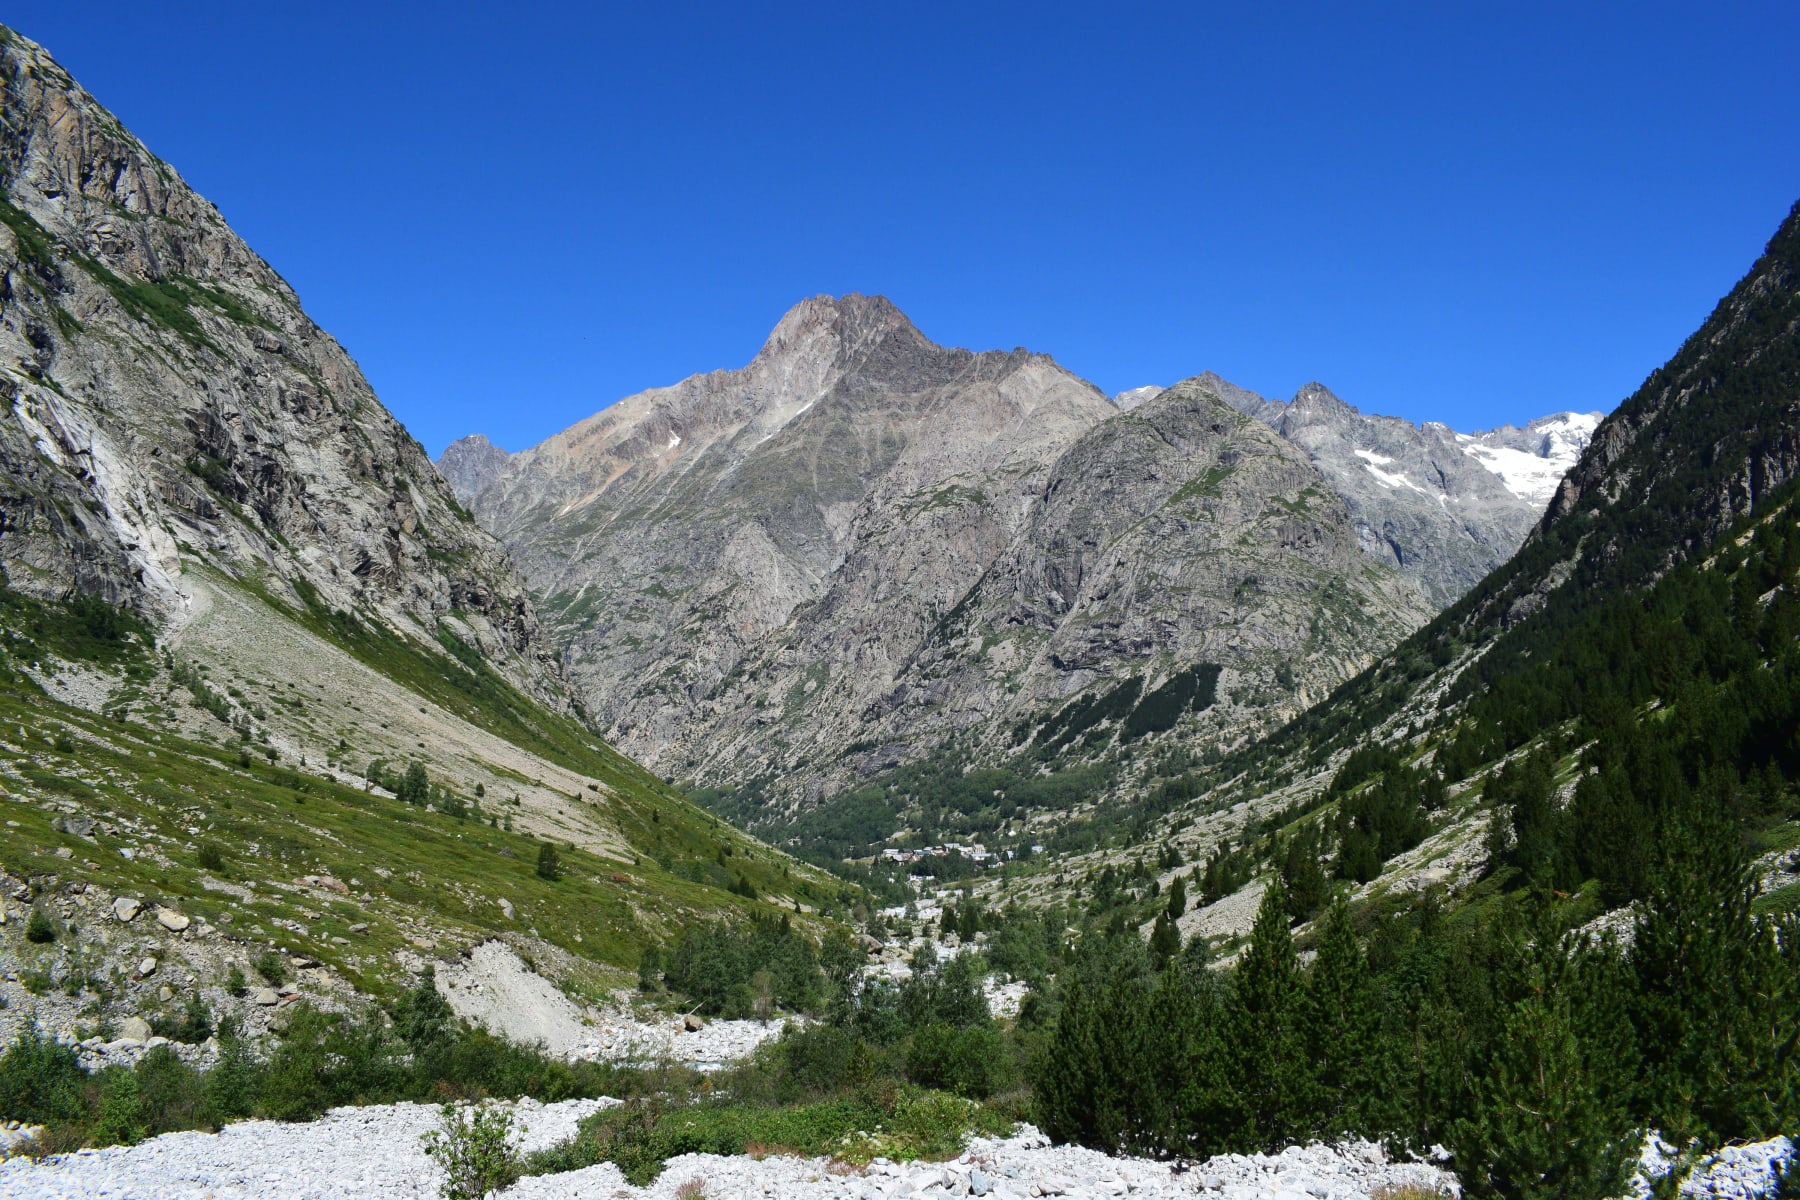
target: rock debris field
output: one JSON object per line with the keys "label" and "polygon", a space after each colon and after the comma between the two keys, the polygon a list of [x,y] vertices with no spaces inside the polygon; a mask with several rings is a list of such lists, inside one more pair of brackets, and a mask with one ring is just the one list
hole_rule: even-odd
{"label": "rock debris field", "polygon": [[[1453,1190],[1453,1177],[1428,1164],[1393,1163],[1373,1144],[1292,1148],[1278,1156],[1223,1156],[1179,1173],[1166,1163],[1114,1157],[1074,1147],[1052,1147],[1030,1126],[1005,1139],[972,1139],[964,1155],[949,1163],[874,1163],[859,1169],[821,1159],[684,1156],[674,1158],[650,1188],[632,1188],[613,1164],[523,1180],[503,1194],[511,1200],[584,1200],[588,1198],[670,1198],[697,1179],[709,1200],[774,1197],[802,1200],[887,1200],[909,1196],[987,1196],[1008,1200],[1030,1197],[1209,1196],[1238,1199],[1360,1200],[1380,1186],[1413,1183]],[[323,1200],[356,1196],[360,1200],[436,1200],[441,1176],[421,1148],[420,1135],[437,1126],[437,1110],[425,1104],[335,1109],[317,1122],[289,1124],[253,1120],[229,1126],[219,1134],[167,1134],[134,1147],[84,1151],[38,1164],[19,1158],[0,1163],[0,1194],[12,1200],[45,1200],[81,1197],[144,1200]],[[579,1120],[614,1101],[585,1100],[546,1105],[524,1100],[513,1106],[527,1150],[543,1148],[572,1135]]]}
{"label": "rock debris field", "polygon": [[[1219,1200],[1367,1200],[1410,1185],[1421,1195],[1460,1196],[1456,1177],[1432,1163],[1395,1161],[1374,1142],[1294,1146],[1277,1155],[1223,1155],[1195,1165],[1110,1156],[1073,1146],[1054,1146],[1028,1125],[1004,1139],[975,1138],[953,1162],[892,1163],[880,1158],[863,1168],[816,1158],[680,1155],[649,1188],[633,1188],[610,1162],[561,1174],[525,1178],[500,1195],[510,1200],[668,1200],[704,1195],[709,1200],[901,1200],[939,1196],[1108,1200],[1113,1197],[1210,1197]],[[421,1135],[438,1126],[435,1106],[407,1104],[337,1109],[310,1123],[242,1122],[215,1134],[174,1132],[132,1147],[88,1150],[40,1162],[19,1158],[0,1160],[0,1194],[11,1200],[263,1200],[436,1200],[441,1176],[422,1150]],[[1792,1144],[1780,1138],[1723,1150],[1685,1183],[1683,1196],[1746,1199],[1762,1195]],[[518,1144],[526,1151],[545,1148],[574,1135],[580,1119],[618,1102],[603,1099],[544,1104],[525,1099],[509,1106],[523,1132]],[[1652,1145],[1643,1156],[1648,1169],[1660,1169],[1664,1163]],[[1640,1177],[1630,1195],[1647,1198],[1649,1189]]]}

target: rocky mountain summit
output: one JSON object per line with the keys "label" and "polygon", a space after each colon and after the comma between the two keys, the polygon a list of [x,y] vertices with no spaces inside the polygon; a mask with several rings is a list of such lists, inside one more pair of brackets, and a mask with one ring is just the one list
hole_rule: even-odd
{"label": "rocky mountain summit", "polygon": [[1146,696],[1199,658],[1222,672],[1220,717],[1289,710],[1349,675],[1431,614],[1430,601],[1403,577],[1357,555],[1349,511],[1296,447],[1232,410],[1205,384],[1178,386],[1127,413],[1043,354],[953,350],[931,343],[885,298],[808,299],[785,316],[751,364],[636,395],[517,456],[471,501],[479,517],[509,543],[565,651],[571,678],[614,739],[659,770],[734,781],[778,775],[802,795],[917,756],[956,733],[1020,736],[1087,690],[1125,686]]}
{"label": "rocky mountain summit", "polygon": [[473,434],[457,440],[446,447],[437,462],[440,472],[460,501],[468,503],[495,479],[511,457],[508,452],[490,442],[483,434]]}
{"label": "rocky mountain summit", "polygon": [[557,662],[502,547],[465,514],[411,435],[384,409],[344,349],[308,319],[288,284],[228,228],[218,211],[126,130],[39,47],[15,33],[0,37],[0,178],[0,390],[0,565],[8,587],[39,597],[94,594],[179,627],[192,612],[192,592],[183,575],[201,566],[253,584],[296,610],[347,611],[434,647],[440,630],[477,649],[498,671],[543,699],[565,703]]}

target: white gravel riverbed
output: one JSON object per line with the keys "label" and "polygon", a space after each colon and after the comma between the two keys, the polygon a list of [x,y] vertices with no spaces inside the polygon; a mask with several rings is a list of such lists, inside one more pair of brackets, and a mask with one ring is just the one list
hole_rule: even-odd
{"label": "white gravel riverbed", "polygon": [[[504,1194],[511,1200],[573,1200],[591,1197],[670,1200],[684,1184],[700,1179],[707,1200],[777,1197],[799,1200],[893,1200],[907,1196],[988,1196],[1008,1200],[1031,1197],[1212,1196],[1227,1200],[1363,1200],[1381,1184],[1420,1183],[1454,1189],[1453,1177],[1428,1164],[1393,1163],[1372,1143],[1291,1148],[1278,1156],[1223,1156],[1181,1172],[1164,1163],[1108,1156],[1074,1147],[1050,1147],[1037,1131],[1025,1127],[1008,1139],[974,1139],[956,1162],[894,1164],[879,1160],[866,1168],[850,1168],[821,1159],[680,1156],[646,1189],[631,1188],[612,1164],[524,1180]],[[218,1134],[166,1134],[135,1147],[85,1151],[38,1164],[21,1158],[0,1162],[0,1194],[12,1200],[62,1200],[76,1197],[115,1200],[430,1200],[438,1194],[439,1175],[422,1150],[420,1136],[436,1126],[437,1110],[425,1104],[336,1109],[316,1122],[291,1124],[257,1121],[234,1124]],[[524,1149],[538,1149],[569,1136],[579,1119],[613,1102],[600,1100],[512,1106],[525,1130]]]}
{"label": "white gravel riverbed", "polygon": [[[503,1194],[509,1200],[664,1200],[702,1195],[708,1200],[903,1200],[950,1196],[990,1197],[996,1200],[1207,1197],[1216,1200],[1366,1200],[1380,1189],[1411,1184],[1453,1198],[1461,1191],[1453,1175],[1429,1163],[1393,1161],[1373,1142],[1288,1147],[1279,1155],[1225,1155],[1194,1165],[1110,1156],[1072,1146],[1053,1146],[1027,1125],[1007,1139],[973,1139],[959,1159],[943,1163],[876,1163],[856,1168],[822,1159],[700,1155],[677,1156],[649,1188],[631,1188],[613,1164],[522,1180]],[[0,1196],[17,1200],[434,1200],[440,1176],[422,1151],[420,1136],[438,1124],[434,1105],[400,1104],[334,1110],[318,1121],[295,1124],[255,1121],[231,1125],[219,1134],[171,1133],[134,1147],[84,1151],[49,1161],[0,1160]],[[1792,1145],[1780,1138],[1750,1146],[1729,1147],[1705,1162],[1681,1190],[1684,1196],[1747,1199],[1761,1195]],[[526,1099],[513,1106],[526,1150],[544,1148],[573,1134],[579,1119],[616,1102],[602,1099],[544,1105]],[[1661,1157],[1647,1146],[1645,1167],[1661,1169]],[[1649,1190],[1640,1178],[1631,1194],[1644,1198]]]}

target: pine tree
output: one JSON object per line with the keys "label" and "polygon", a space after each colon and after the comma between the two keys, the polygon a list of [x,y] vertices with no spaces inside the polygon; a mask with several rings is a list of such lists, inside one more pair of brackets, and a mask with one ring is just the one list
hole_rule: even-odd
{"label": "pine tree", "polygon": [[1513,1006],[1475,1082],[1475,1103],[1468,1115],[1450,1121],[1448,1138],[1466,1195],[1514,1200],[1605,1200],[1623,1193],[1635,1155],[1637,1135],[1623,1096],[1603,1084],[1609,1073],[1592,1046],[1583,1044],[1569,972],[1580,969],[1580,960],[1567,946],[1540,950],[1526,995]]}
{"label": "pine tree", "polygon": [[1312,1135],[1331,1139],[1354,1131],[1366,1137],[1384,1129],[1379,1112],[1394,1089],[1385,1076],[1380,1004],[1345,903],[1340,898],[1330,910],[1306,984],[1301,1021],[1311,1093],[1305,1106],[1314,1116]]}
{"label": "pine tree", "polygon": [[1181,953],[1181,939],[1177,925],[1166,912],[1157,916],[1149,941],[1149,948],[1155,968],[1160,971]]}
{"label": "pine tree", "polygon": [[1688,796],[1665,827],[1664,852],[1645,911],[1635,929],[1632,954],[1637,986],[1636,1021],[1645,1062],[1641,1089],[1646,1112],[1671,1141],[1699,1136],[1710,1146],[1734,1139],[1763,1137],[1792,1128],[1800,1118],[1800,921],[1759,921],[1752,912],[1758,886],[1737,832],[1730,822],[1708,818],[1708,805]]}
{"label": "pine tree", "polygon": [[1187,896],[1185,879],[1181,874],[1177,874],[1171,883],[1167,896],[1165,911],[1171,921],[1178,920],[1187,910]]}
{"label": "pine tree", "polygon": [[1319,861],[1321,829],[1314,826],[1297,833],[1286,846],[1281,872],[1283,887],[1287,897],[1288,913],[1293,919],[1302,921],[1310,919],[1329,900],[1330,884]]}
{"label": "pine tree", "polygon": [[552,844],[546,842],[541,845],[536,861],[535,872],[539,878],[553,882],[561,878],[562,872],[560,857]]}
{"label": "pine tree", "polygon": [[1304,1046],[1299,1035],[1301,980],[1289,929],[1284,889],[1273,879],[1264,893],[1248,948],[1235,973],[1229,1020],[1234,1057],[1237,1115],[1234,1143],[1273,1152],[1295,1138],[1304,1120],[1300,1109],[1311,1086],[1307,1076]]}

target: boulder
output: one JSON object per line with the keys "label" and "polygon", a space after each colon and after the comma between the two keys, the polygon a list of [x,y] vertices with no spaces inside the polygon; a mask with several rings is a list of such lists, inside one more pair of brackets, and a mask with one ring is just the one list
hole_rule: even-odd
{"label": "boulder", "polygon": [[187,929],[191,923],[188,917],[174,910],[166,908],[159,908],[156,915],[159,923],[166,929],[172,932],[181,932]]}
{"label": "boulder", "polygon": [[250,994],[250,1002],[256,1005],[266,1007],[274,1007],[279,1001],[279,994],[271,987],[261,987],[253,990]]}
{"label": "boulder", "polygon": [[146,978],[155,973],[159,965],[157,959],[153,957],[145,957],[138,965],[138,975],[142,978]]}
{"label": "boulder", "polygon": [[126,923],[132,922],[141,911],[143,906],[140,901],[129,897],[121,896],[113,900],[112,909],[117,920]]}
{"label": "boulder", "polygon": [[683,1031],[691,1033],[700,1031],[703,1026],[703,1022],[695,1015],[690,1014],[683,1017],[682,1027]]}
{"label": "boulder", "polygon": [[153,1036],[153,1032],[148,1022],[138,1016],[130,1016],[119,1023],[119,1033],[120,1039],[139,1042],[146,1042]]}

